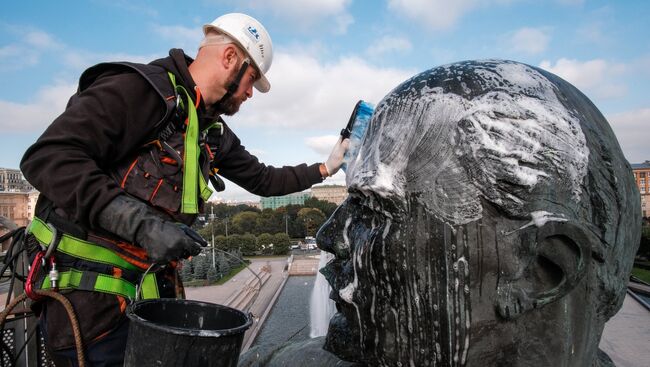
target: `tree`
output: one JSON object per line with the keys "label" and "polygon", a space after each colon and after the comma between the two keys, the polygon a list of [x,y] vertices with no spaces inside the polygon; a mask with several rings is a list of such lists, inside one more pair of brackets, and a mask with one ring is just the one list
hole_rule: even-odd
{"label": "tree", "polygon": [[298,220],[302,222],[305,227],[307,237],[308,236],[314,236],[318,230],[325,221],[325,216],[321,210],[313,208],[302,208],[298,213]]}
{"label": "tree", "polygon": [[225,238],[226,247],[225,250],[228,251],[234,250],[238,249],[241,245],[241,235],[237,234],[233,235],[231,235]]}
{"label": "tree", "polygon": [[257,233],[273,233],[283,231],[284,229],[283,213],[278,210],[266,209],[262,210],[257,220]]}
{"label": "tree", "polygon": [[298,213],[303,207],[299,205],[288,205],[277,209],[276,211],[280,212],[283,216],[287,214],[287,221],[288,233],[290,237],[295,238],[304,238],[306,233],[304,225],[297,217]]}
{"label": "tree", "polygon": [[268,246],[274,243],[274,236],[268,233],[261,233],[257,238],[258,246],[262,248],[263,248],[263,252],[266,254],[270,254],[272,251],[272,247]]}
{"label": "tree", "polygon": [[189,260],[185,260],[185,259],[181,261],[181,268],[180,275],[182,280],[185,281],[189,281],[193,279],[193,275],[192,262]]}
{"label": "tree", "polygon": [[227,260],[227,255],[220,253],[218,258],[217,259],[218,271],[220,275],[220,277],[222,277],[228,274],[232,268],[228,259]]}
{"label": "tree", "polygon": [[639,248],[637,252],[637,256],[646,258],[646,259],[650,258],[650,225],[644,223],[643,227],[642,225],[642,230],[640,244]]}
{"label": "tree", "polygon": [[193,274],[195,279],[206,279],[207,273],[209,266],[206,256],[194,256],[192,259],[193,264],[194,272]]}
{"label": "tree", "polygon": [[206,277],[209,283],[213,283],[217,281],[218,279],[218,275],[216,270],[215,267],[210,266],[207,273]]}
{"label": "tree", "polygon": [[226,251],[227,250],[229,249],[228,245],[228,241],[226,237],[222,235],[217,235],[219,236],[215,236],[215,248]]}
{"label": "tree", "polygon": [[283,233],[276,233],[273,237],[274,244],[273,249],[273,255],[284,255],[288,253],[290,248],[290,238],[287,234]]}
{"label": "tree", "polygon": [[242,253],[246,256],[252,256],[256,254],[256,252],[260,250],[257,243],[257,238],[252,234],[248,233],[241,236],[241,249]]}
{"label": "tree", "polygon": [[257,219],[260,215],[258,213],[249,211],[245,211],[237,214],[232,218],[232,223],[233,233],[243,234],[248,233],[255,233],[257,229]]}
{"label": "tree", "polygon": [[333,203],[326,201],[320,200],[313,197],[305,200],[304,206],[307,207],[319,209],[324,214],[326,218],[329,218],[334,211],[337,207],[337,205]]}

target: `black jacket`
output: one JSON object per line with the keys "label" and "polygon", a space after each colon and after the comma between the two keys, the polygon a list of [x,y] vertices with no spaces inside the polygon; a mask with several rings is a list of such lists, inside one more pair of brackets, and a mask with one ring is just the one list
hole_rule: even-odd
{"label": "black jacket", "polygon": [[[65,110],[26,152],[21,162],[21,170],[32,185],[78,223],[89,228],[94,227],[98,213],[116,196],[122,194],[122,188],[106,173],[115,165],[128,157],[137,149],[157,135],[155,124],[163,117],[165,109],[160,97],[138,73],[120,73],[100,77],[89,87],[71,97]],[[246,150],[232,130],[225,125],[219,152],[214,161],[221,175],[252,193],[263,196],[277,196],[303,190],[322,180],[317,164],[277,168],[265,165]],[[193,61],[179,49],[171,49],[170,56],[151,62],[175,74],[178,83],[183,85],[193,95],[195,85],[187,66]],[[218,112],[208,108],[201,102],[198,111],[200,123],[205,125],[217,120]]]}
{"label": "black jacket", "polygon": [[[72,96],[65,111],[52,123],[34,145],[29,148],[22,159],[21,168],[27,180],[69,218],[87,229],[94,229],[99,212],[115,197],[124,193],[118,182],[110,176],[111,170],[133,156],[134,152],[159,135],[160,127],[155,125],[165,116],[166,107],[162,99],[148,82],[136,72],[112,72],[101,75],[89,86]],[[317,164],[277,168],[264,165],[248,152],[231,129],[224,123],[224,132],[218,143],[219,148],[213,161],[220,174],[251,192],[263,196],[281,195],[302,190],[322,181]],[[88,343],[104,335],[107,331],[117,328],[124,319],[124,299],[111,294],[73,290],[66,295],[77,310],[85,342]],[[55,350],[73,346],[74,341],[65,310],[56,302],[46,302],[44,323],[48,334],[47,347]],[[189,73],[188,65],[193,61],[180,50],[172,49],[169,57],[152,62],[177,75],[175,80],[193,94],[195,84]],[[219,117],[218,111],[208,109],[201,103],[198,109],[200,125],[207,126]]]}

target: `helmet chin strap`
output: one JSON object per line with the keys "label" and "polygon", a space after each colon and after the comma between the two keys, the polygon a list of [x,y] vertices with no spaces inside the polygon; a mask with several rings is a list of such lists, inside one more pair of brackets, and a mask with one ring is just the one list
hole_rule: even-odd
{"label": "helmet chin strap", "polygon": [[226,92],[220,100],[216,104],[217,107],[221,106],[222,104],[234,95],[238,89],[241,81],[247,69],[250,65],[250,61],[247,57],[242,64],[235,79],[229,85]]}

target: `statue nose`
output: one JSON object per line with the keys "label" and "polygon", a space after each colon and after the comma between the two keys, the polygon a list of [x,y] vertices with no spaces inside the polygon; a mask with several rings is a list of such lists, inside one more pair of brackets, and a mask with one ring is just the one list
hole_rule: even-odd
{"label": "statue nose", "polygon": [[316,240],[318,247],[322,250],[335,254],[334,242],[336,244],[337,228],[336,222],[333,220],[336,211],[320,228],[316,235]]}
{"label": "statue nose", "polygon": [[341,249],[337,248],[336,243],[343,243],[343,232],[345,229],[345,214],[348,213],[348,207],[347,202],[342,203],[321,227],[316,235],[316,240],[319,248],[323,250],[337,255],[341,255]]}

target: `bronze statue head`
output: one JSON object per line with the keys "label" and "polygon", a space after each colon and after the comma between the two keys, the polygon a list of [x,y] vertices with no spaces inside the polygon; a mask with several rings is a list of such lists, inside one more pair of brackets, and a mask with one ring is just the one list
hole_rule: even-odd
{"label": "bronze statue head", "polygon": [[605,322],[620,308],[640,234],[640,201],[630,168],[607,121],[589,99],[569,83],[544,70],[511,61],[489,60],[462,62],[435,68],[417,75],[398,86],[378,104],[356,159],[348,165],[347,180],[350,195],[321,229],[317,237],[319,246],[337,257],[322,271],[332,286],[338,312],[331,320],[325,348],[345,360],[383,366],[506,366],[510,365],[589,366],[598,359],[598,344]]}

